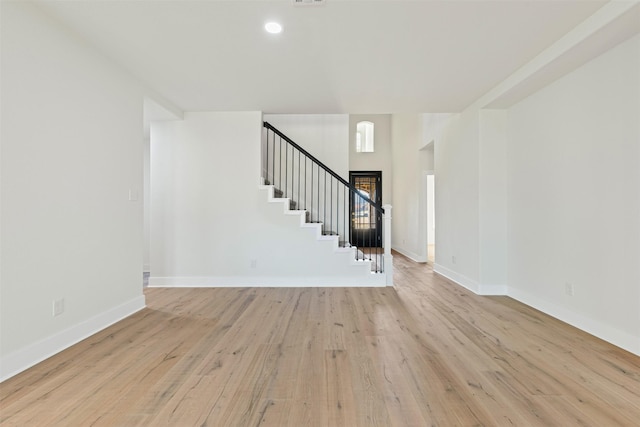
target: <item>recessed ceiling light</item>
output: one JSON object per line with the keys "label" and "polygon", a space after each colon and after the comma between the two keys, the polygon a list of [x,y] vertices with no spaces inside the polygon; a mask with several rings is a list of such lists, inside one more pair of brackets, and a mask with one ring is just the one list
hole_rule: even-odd
{"label": "recessed ceiling light", "polygon": [[270,22],[266,24],[265,25],[265,30],[270,33],[273,34],[277,34],[282,32],[282,27],[279,23],[275,22]]}

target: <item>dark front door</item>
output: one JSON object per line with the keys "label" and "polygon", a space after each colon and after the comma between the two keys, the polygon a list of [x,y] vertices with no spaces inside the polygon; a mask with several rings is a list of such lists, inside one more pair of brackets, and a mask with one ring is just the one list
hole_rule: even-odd
{"label": "dark front door", "polygon": [[350,183],[358,190],[359,194],[352,194],[350,203],[351,223],[351,243],[358,247],[382,247],[382,214],[373,207],[365,198],[367,198],[381,206],[382,190],[381,171],[368,171],[366,172],[350,172]]}

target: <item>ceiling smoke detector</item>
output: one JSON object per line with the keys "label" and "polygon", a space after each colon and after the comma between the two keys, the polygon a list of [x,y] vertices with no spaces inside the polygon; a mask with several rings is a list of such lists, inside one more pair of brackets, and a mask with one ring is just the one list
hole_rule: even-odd
{"label": "ceiling smoke detector", "polygon": [[296,6],[306,6],[321,5],[327,2],[325,1],[327,0],[292,0],[292,4]]}

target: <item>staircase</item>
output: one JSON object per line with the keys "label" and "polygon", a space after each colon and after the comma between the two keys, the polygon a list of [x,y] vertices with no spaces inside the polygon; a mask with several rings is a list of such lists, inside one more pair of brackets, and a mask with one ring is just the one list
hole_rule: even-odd
{"label": "staircase", "polygon": [[[365,281],[374,286],[392,285],[393,272],[390,248],[385,242],[390,242],[390,206],[382,206],[374,202],[360,192],[353,186],[269,123],[264,121],[261,176],[264,184],[259,187],[267,193],[267,203],[283,205],[283,215],[297,218],[298,226],[311,232],[315,239],[320,242],[329,242],[329,248],[337,257],[344,258],[355,269],[366,271],[367,275]],[[384,219],[384,231],[378,227],[371,227],[368,233],[368,241],[353,231],[362,226],[361,222],[354,221],[350,213],[354,204],[366,210],[372,218]]]}

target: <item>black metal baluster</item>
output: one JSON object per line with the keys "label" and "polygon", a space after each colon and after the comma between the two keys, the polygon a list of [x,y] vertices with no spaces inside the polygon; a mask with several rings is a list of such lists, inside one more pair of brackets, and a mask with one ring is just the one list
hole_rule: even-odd
{"label": "black metal baluster", "polygon": [[311,222],[313,222],[313,162],[311,165],[311,184],[310,191],[311,195],[310,204],[310,209],[311,215],[310,213]]}
{"label": "black metal baluster", "polygon": [[382,213],[378,211],[378,217],[379,219],[378,224],[380,224],[380,230],[378,233],[378,239],[380,242],[379,249],[379,253],[378,257],[380,258],[380,263],[378,267],[378,273],[382,273],[383,264],[384,260],[382,256],[384,252],[384,248],[382,240],[382,227],[384,227],[384,224],[382,224]]}
{"label": "black metal baluster", "polygon": [[[347,203],[346,188],[346,186],[343,190],[343,211],[344,213],[348,213]],[[344,214],[343,217],[343,234],[345,242],[344,246],[346,247],[347,236],[346,231],[347,218]]]}
{"label": "black metal baluster", "polygon": [[323,229],[326,233],[326,194],[326,169],[324,172],[323,200]]}
{"label": "black metal baluster", "polygon": [[346,194],[348,198],[349,206],[346,213],[347,217],[347,221],[349,229],[349,241],[350,247],[354,246],[352,231],[353,225],[352,211],[353,209],[352,200],[352,196],[351,192],[349,188],[347,188],[346,193]]}
{"label": "black metal baluster", "polygon": [[338,194],[339,188],[339,182],[336,181],[336,235],[338,235],[338,243],[340,247],[340,233],[339,226],[340,228],[339,213],[339,192]]}
{"label": "black metal baluster", "polygon": [[332,235],[334,226],[333,217],[333,178],[331,177],[329,178],[330,182],[330,218],[331,228],[330,228]]}
{"label": "black metal baluster", "polygon": [[[358,234],[360,227],[361,218],[357,218],[357,211],[358,207],[356,204],[356,217],[354,221],[355,228],[354,229],[354,237],[356,245],[358,249],[358,254],[360,253],[360,249],[363,247],[363,243],[359,237]],[[363,254],[363,260],[364,258],[364,252],[362,252]]]}
{"label": "black metal baluster", "polygon": [[359,238],[358,233],[360,231],[362,224],[362,218],[358,217],[358,212],[360,208],[359,203],[360,202],[358,193],[356,193],[356,199],[358,200],[358,204],[356,204],[356,217],[355,221],[356,225],[356,231],[357,231],[355,236],[356,242],[356,246],[360,249],[358,250],[362,249],[363,259],[364,261],[364,241],[363,241]]}
{"label": "black metal baluster", "polygon": [[339,192],[339,183],[340,182],[336,181],[336,212],[335,210],[336,216],[336,235],[338,235],[338,239],[339,245],[340,247],[340,228],[339,207],[339,197],[340,199]]}
{"label": "black metal baluster", "polygon": [[[373,260],[373,247],[375,246],[375,242],[371,241],[373,240],[371,234],[371,222],[375,223],[376,218],[375,216],[375,212],[372,212],[372,207],[370,203],[369,205],[369,260],[370,258],[372,262]],[[368,187],[371,188],[373,187]]]}
{"label": "black metal baluster", "polygon": [[[335,219],[335,223],[332,224],[332,229],[335,229],[335,233],[338,237],[339,235],[339,221],[337,215],[336,215]],[[336,205],[336,209],[335,213],[337,214],[337,208],[338,198],[339,198],[337,194],[338,187],[338,183],[336,181],[336,199],[335,197]],[[333,215],[334,211],[332,209],[332,222],[334,221],[333,219]],[[332,197],[332,201],[334,201],[333,195]],[[332,186],[332,191],[333,189],[333,184]]]}
{"label": "black metal baluster", "polygon": [[266,179],[268,180],[269,184],[271,184],[271,180],[269,178],[269,167],[268,169],[269,164],[268,159],[269,161],[268,153],[269,155],[269,131],[267,128],[267,149],[266,168]]}
{"label": "black metal baluster", "polygon": [[282,175],[282,138],[280,138],[279,157],[279,178],[278,187],[281,191]]}
{"label": "black metal baluster", "polygon": [[[298,151],[298,191],[297,204],[300,204],[300,173],[301,169],[300,162],[300,157],[301,153],[302,152]],[[300,207],[302,206],[297,206],[298,209],[302,208]]]}
{"label": "black metal baluster", "polygon": [[[351,246],[355,246],[354,243],[353,236],[354,220],[354,216],[351,215],[355,208],[353,194],[351,189],[349,189],[349,201],[350,205],[349,214],[349,225],[350,231],[349,235],[350,243]],[[357,258],[357,250],[356,252],[356,260]]]}
{"label": "black metal baluster", "polygon": [[[344,212],[346,209],[346,201],[344,197],[344,187],[341,195],[342,197],[342,211],[338,210],[339,214],[340,216],[341,214],[342,224],[342,234],[341,234],[343,238],[343,247],[346,247],[346,239],[347,237],[345,233],[345,221]],[[340,225],[338,225],[339,229]]]}
{"label": "black metal baluster", "polygon": [[357,209],[357,195],[351,189],[351,192],[350,196],[353,207],[353,211],[354,215],[351,219],[351,237],[353,245],[356,247],[356,260],[360,259],[359,258],[358,248],[358,244],[359,243],[354,240],[354,233],[355,233],[357,217],[356,218],[355,213]]}
{"label": "black metal baluster", "polygon": [[[375,272],[378,272],[379,264],[379,249],[378,244],[379,246],[378,239],[378,233],[377,228],[376,229],[376,231],[374,239],[375,241],[375,255],[376,259]],[[376,227],[377,227],[377,211],[374,211],[376,220]]]}
{"label": "black metal baluster", "polygon": [[[340,189],[340,184],[337,180],[336,185],[336,192],[337,194],[336,198],[337,204],[336,208],[337,228],[337,233],[339,237],[339,242],[342,235],[340,233],[340,208],[339,210],[340,204],[340,194],[339,187]],[[344,248],[344,244],[343,242],[343,246]]]}
{"label": "black metal baluster", "polygon": [[378,229],[377,224],[378,226],[377,217],[377,211],[374,210],[374,219],[376,226],[376,231],[374,237],[375,255],[375,259],[376,263],[375,266],[375,270],[377,273],[378,265],[378,257],[379,253],[378,248],[378,244],[379,244],[377,239],[378,237]]}
{"label": "black metal baluster", "polygon": [[[370,258],[371,235],[370,231],[370,213],[365,220],[366,234],[363,244],[364,247],[363,252],[365,255],[365,259]],[[369,204],[367,202],[365,207],[369,208]],[[368,255],[367,253],[367,248],[369,251]]]}
{"label": "black metal baluster", "polygon": [[382,249],[380,257],[380,267],[378,272],[383,272],[384,270],[384,244],[382,240],[382,228],[381,226],[380,232],[380,236],[379,236],[381,244],[382,245],[380,245]]}
{"label": "black metal baluster", "polygon": [[[377,213],[371,204],[370,207],[370,222],[373,221],[373,226],[375,227],[375,231],[372,237],[370,232],[370,238],[373,237],[373,241],[371,245],[370,254],[371,254],[372,262],[377,261],[373,256],[374,250],[377,255],[377,243],[376,239],[377,235],[377,223],[376,221],[377,217]],[[377,193],[378,189],[376,185],[376,179],[370,179],[370,188],[375,188],[375,193]],[[370,194],[370,198],[374,198],[376,194]],[[377,270],[377,264],[375,267]],[[370,226],[371,228],[371,223]]]}
{"label": "black metal baluster", "polygon": [[383,228],[384,226],[382,218],[382,214],[383,213],[379,212],[380,220],[380,224],[381,224],[379,237],[381,250],[380,253],[380,265],[379,272],[383,272],[384,270],[384,251],[383,232]]}

